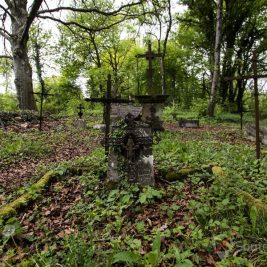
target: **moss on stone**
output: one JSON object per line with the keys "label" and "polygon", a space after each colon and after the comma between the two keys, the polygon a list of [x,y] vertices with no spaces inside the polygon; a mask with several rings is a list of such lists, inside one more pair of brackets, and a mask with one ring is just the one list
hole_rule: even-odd
{"label": "moss on stone", "polygon": [[80,175],[85,171],[89,169],[87,168],[80,168],[70,167],[65,173],[65,174],[60,174],[54,171],[48,171],[47,173],[28,189],[28,193],[26,193],[21,196],[12,202],[5,205],[0,208],[0,220],[5,220],[16,214],[17,211],[21,208],[28,205],[29,203],[30,202],[36,198],[36,194],[40,194],[42,190],[43,190],[48,186],[51,181],[61,176],[65,175],[66,173],[74,175]]}
{"label": "moss on stone", "polygon": [[262,200],[255,198],[250,194],[247,192],[243,191],[238,193],[243,199],[250,210],[253,206],[254,207],[256,208],[259,215],[266,220],[267,220],[267,204],[262,201]]}
{"label": "moss on stone", "polygon": [[14,215],[21,208],[28,205],[28,203],[36,197],[36,193],[40,193],[48,184],[52,179],[58,176],[55,172],[51,171],[49,171],[38,181],[29,188],[29,192],[32,192],[30,193],[26,193],[21,196],[10,203],[9,203],[5,205],[0,208],[0,219],[6,219]]}

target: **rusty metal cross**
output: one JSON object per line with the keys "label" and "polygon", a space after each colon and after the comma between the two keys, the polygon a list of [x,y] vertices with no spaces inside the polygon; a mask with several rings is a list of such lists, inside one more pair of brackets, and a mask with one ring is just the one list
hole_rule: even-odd
{"label": "rusty metal cross", "polygon": [[253,79],[254,81],[254,95],[255,115],[255,122],[256,138],[255,142],[256,148],[256,158],[259,159],[260,157],[260,124],[259,105],[259,99],[258,82],[257,82],[259,78],[267,78],[267,74],[257,74],[257,58],[256,51],[253,51],[252,65],[253,73],[252,75],[245,75],[233,77],[225,77],[224,79],[228,81],[239,80],[249,79]]}
{"label": "rusty metal cross", "polygon": [[111,81],[111,76],[112,75],[108,74],[107,85],[107,91],[105,97],[101,98],[85,98],[85,101],[90,102],[98,103],[102,103],[104,106],[103,108],[105,128],[104,146],[105,148],[105,155],[108,156],[109,152],[109,135],[111,122],[110,119],[111,107],[111,103],[133,103],[133,101],[128,99],[116,98],[112,98],[111,93],[112,84]]}
{"label": "rusty metal cross", "polygon": [[136,58],[144,58],[149,61],[148,62],[147,76],[148,80],[148,94],[151,95],[155,95],[156,93],[153,83],[153,72],[152,61],[157,57],[162,57],[162,54],[160,53],[154,53],[152,50],[151,46],[151,42],[149,39],[148,44],[148,51],[144,54],[138,54],[137,53]]}
{"label": "rusty metal cross", "polygon": [[42,81],[41,86],[41,91],[40,93],[35,92],[32,94],[39,95],[40,97],[40,104],[39,121],[39,131],[43,130],[42,129],[43,113],[43,104],[45,97],[52,96],[54,96],[54,94],[50,94],[45,92],[44,84]]}
{"label": "rusty metal cross", "polygon": [[80,119],[82,118],[83,114],[83,110],[85,109],[83,105],[81,104],[79,104],[78,108],[77,106],[78,111],[78,115]]}

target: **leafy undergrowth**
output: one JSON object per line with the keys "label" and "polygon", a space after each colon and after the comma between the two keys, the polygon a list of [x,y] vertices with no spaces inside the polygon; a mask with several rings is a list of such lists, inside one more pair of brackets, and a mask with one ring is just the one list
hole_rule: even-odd
{"label": "leafy undergrowth", "polygon": [[[56,182],[39,198],[20,214],[4,223],[0,251],[4,266],[150,266],[175,266],[179,267],[204,266],[230,267],[235,266],[267,266],[267,230],[266,217],[253,204],[248,208],[242,192],[246,192],[261,200],[262,205],[267,202],[266,178],[267,158],[255,162],[254,148],[251,144],[243,141],[242,136],[230,129],[231,136],[223,129],[206,128],[206,130],[177,130],[169,124],[172,131],[166,131],[160,135],[161,140],[154,148],[156,175],[156,187],[143,187],[123,181],[116,185],[103,180],[103,174],[107,171],[103,149],[97,149],[90,155],[64,164],[89,167],[90,171],[78,177],[67,177]],[[198,170],[187,177],[180,177],[178,181],[170,182],[162,175],[168,171],[177,172],[186,166]],[[202,167],[216,161],[218,171],[211,172]]]}
{"label": "leafy undergrowth", "polygon": [[4,204],[12,199],[28,186],[40,177],[47,169],[52,168],[54,164],[64,161],[68,161],[81,156],[86,155],[92,151],[99,142],[99,132],[88,129],[76,129],[69,123],[62,121],[60,125],[58,121],[49,121],[44,123],[44,130],[40,132],[36,128],[36,123],[30,126],[26,129],[23,128],[19,130],[16,127],[16,133],[10,125],[7,132],[0,131],[0,138],[1,142],[0,147],[0,205]]}

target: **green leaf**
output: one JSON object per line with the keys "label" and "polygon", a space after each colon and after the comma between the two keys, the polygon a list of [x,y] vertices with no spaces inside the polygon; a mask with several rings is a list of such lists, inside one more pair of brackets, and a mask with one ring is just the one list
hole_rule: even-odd
{"label": "green leaf", "polygon": [[190,260],[186,260],[186,261],[182,263],[178,263],[174,266],[177,267],[193,267],[194,266],[192,262]]}
{"label": "green leaf", "polygon": [[139,199],[140,203],[143,204],[146,202],[147,196],[144,194],[142,194]]}
{"label": "green leaf", "polygon": [[132,252],[125,251],[117,253],[113,257],[113,262],[111,263],[122,262],[133,263],[140,264],[141,262],[141,256]]}
{"label": "green leaf", "polygon": [[153,265],[153,267],[158,265],[158,260],[159,256],[157,252],[156,251],[152,251],[148,253],[148,255],[147,253],[145,257],[150,264],[152,267]]}
{"label": "green leaf", "polygon": [[161,244],[161,237],[159,232],[158,232],[153,242],[152,247],[152,251],[156,251],[158,253],[160,252]]}

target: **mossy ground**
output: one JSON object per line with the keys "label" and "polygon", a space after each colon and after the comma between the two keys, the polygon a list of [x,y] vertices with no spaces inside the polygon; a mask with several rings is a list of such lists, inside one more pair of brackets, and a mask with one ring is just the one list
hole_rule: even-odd
{"label": "mossy ground", "polygon": [[[0,255],[6,266],[55,266],[59,264],[63,266],[216,266],[266,266],[267,259],[264,245],[267,241],[267,230],[262,220],[261,212],[250,212],[252,205],[247,204],[239,192],[247,192],[258,203],[267,203],[266,180],[267,161],[265,157],[259,162],[255,160],[254,144],[244,140],[237,126],[206,125],[200,129],[180,129],[174,124],[167,124],[167,131],[160,135],[161,141],[154,146],[156,181],[156,187],[141,187],[123,181],[115,186],[110,187],[103,179],[106,168],[103,149],[96,149],[92,154],[64,163],[58,170],[67,166],[85,166],[89,170],[78,176],[67,175],[57,180],[35,201],[3,225],[5,231],[2,235]],[[182,180],[167,183],[161,175],[170,169],[173,173],[190,168],[198,171],[184,175]],[[158,234],[160,238],[160,251],[155,249]],[[90,137],[93,143],[95,135],[91,133]],[[14,228],[14,232],[7,231]]]}

